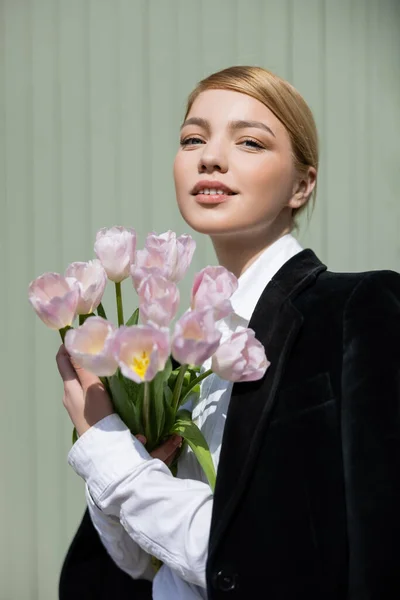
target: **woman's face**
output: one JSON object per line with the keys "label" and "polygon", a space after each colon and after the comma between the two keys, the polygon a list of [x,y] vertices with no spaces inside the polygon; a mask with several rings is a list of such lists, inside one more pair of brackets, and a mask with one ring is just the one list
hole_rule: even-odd
{"label": "woman's face", "polygon": [[215,237],[241,234],[264,235],[273,227],[289,231],[291,227],[291,209],[302,205],[299,192],[299,180],[294,167],[290,138],[284,126],[264,104],[245,94],[227,90],[207,90],[199,95],[194,102],[181,131],[181,143],[174,162],[174,178],[179,209],[186,222],[195,230]]}

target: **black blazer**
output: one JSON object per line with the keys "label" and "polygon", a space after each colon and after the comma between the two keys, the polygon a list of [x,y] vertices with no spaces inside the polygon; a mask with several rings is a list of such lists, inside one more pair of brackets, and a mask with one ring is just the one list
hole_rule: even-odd
{"label": "black blazer", "polygon": [[[216,484],[207,565],[208,596],[210,600],[264,598],[270,600],[391,600],[400,598],[400,275],[390,271],[347,274],[329,272],[311,250],[304,250],[287,262],[266,287],[256,307],[249,324],[265,347],[271,365],[262,381],[234,384],[225,427]],[[67,561],[73,561],[71,550],[63,569],[64,583],[74,577]],[[127,594],[119,593],[118,598],[142,598],[127,588]],[[112,598],[114,582],[111,577],[104,584]],[[61,595],[60,600],[78,599],[76,595]],[[133,582],[135,587],[147,582]]]}

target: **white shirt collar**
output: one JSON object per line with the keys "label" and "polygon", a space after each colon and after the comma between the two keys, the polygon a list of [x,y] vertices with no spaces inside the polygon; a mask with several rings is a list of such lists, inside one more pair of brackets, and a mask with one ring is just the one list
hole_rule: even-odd
{"label": "white shirt collar", "polygon": [[252,314],[259,299],[266,286],[272,278],[285,263],[292,257],[303,250],[298,241],[290,233],[281,237],[263,251],[260,255],[245,271],[238,279],[239,284],[237,289],[231,297],[232,306],[235,314],[249,322]]}

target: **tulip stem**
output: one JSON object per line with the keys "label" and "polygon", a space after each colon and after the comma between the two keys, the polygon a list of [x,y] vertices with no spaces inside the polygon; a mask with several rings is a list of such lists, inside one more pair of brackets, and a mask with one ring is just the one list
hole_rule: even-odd
{"label": "tulip stem", "polygon": [[118,322],[118,326],[120,326],[124,324],[123,310],[122,300],[121,289],[121,282],[115,282],[116,296],[117,306]]}
{"label": "tulip stem", "polygon": [[173,408],[174,412],[176,412],[179,404],[179,400],[184,378],[188,365],[189,364],[184,364],[180,367],[179,371],[175,384],[171,406]]}
{"label": "tulip stem", "polygon": [[192,389],[199,383],[214,372],[210,369],[200,375],[191,382],[186,392],[184,397],[182,399],[181,403],[183,403],[189,395]]}
{"label": "tulip stem", "polygon": [[150,386],[149,382],[144,382],[143,410],[143,424],[145,437],[147,438],[147,443],[151,443],[150,438]]}

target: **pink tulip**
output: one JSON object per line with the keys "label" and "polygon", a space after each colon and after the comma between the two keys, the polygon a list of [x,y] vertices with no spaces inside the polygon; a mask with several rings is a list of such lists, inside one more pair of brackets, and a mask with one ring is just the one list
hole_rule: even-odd
{"label": "pink tulip", "polygon": [[211,370],[223,379],[231,381],[254,381],[262,378],[270,364],[266,357],[264,347],[255,337],[254,331],[250,329],[245,329],[234,334],[222,344],[218,348],[212,358]]}
{"label": "pink tulip", "polygon": [[189,364],[200,365],[216,351],[222,334],[216,328],[212,310],[207,310],[203,311],[188,311],[176,322],[172,343],[172,355],[181,364]]}
{"label": "pink tulip", "polygon": [[203,310],[207,308],[213,308],[214,312],[214,318],[218,320],[230,314],[233,310],[229,299],[236,290],[238,286],[238,281],[235,275],[222,266],[208,266],[195,275],[194,282],[191,293],[191,308],[194,310]]}
{"label": "pink tulip", "polygon": [[52,329],[57,330],[72,325],[77,313],[77,309],[80,298],[80,290],[78,282],[75,278],[65,277],[57,273],[48,272],[42,275],[30,283],[28,291],[29,301],[37,314],[46,325]]}
{"label": "pink tulip", "polygon": [[146,249],[136,251],[136,261],[131,267],[130,273],[132,278],[133,284],[137,292],[143,280],[150,276],[155,276],[166,277],[167,273],[162,255],[156,252],[150,252]]}
{"label": "pink tulip", "polygon": [[115,333],[115,327],[106,320],[101,317],[89,317],[78,329],[71,329],[67,331],[64,342],[66,349],[77,364],[90,371],[98,376],[110,376],[114,374],[118,366],[112,351],[112,344]]}
{"label": "pink tulip", "polygon": [[118,363],[122,373],[126,377],[138,383],[152,380],[158,372],[163,370],[170,353],[169,332],[168,328],[160,328],[156,327],[151,324],[128,327],[123,326],[118,329],[113,342],[113,350],[114,356]]}
{"label": "pink tulip", "polygon": [[131,269],[131,274],[135,288],[137,291],[143,278],[150,274],[158,274],[175,283],[179,282],[183,278],[189,267],[192,259],[196,244],[192,237],[188,235],[182,235],[176,239],[176,234],[170,230],[157,236],[154,232],[147,235],[145,249],[137,251],[135,264]]}
{"label": "pink tulip", "polygon": [[118,283],[129,277],[131,265],[134,263],[136,246],[136,233],[134,229],[129,229],[119,226],[115,226],[110,228],[102,228],[97,233],[94,248],[95,254],[101,262],[106,272],[109,279],[114,282]]}
{"label": "pink tulip", "polygon": [[151,322],[161,327],[167,327],[176,314],[179,304],[179,291],[176,285],[159,275],[150,275],[143,280],[138,290],[139,302],[139,312],[141,319],[144,324]]}
{"label": "pink tulip", "polygon": [[85,262],[74,262],[69,265],[65,272],[65,277],[74,277],[78,282],[80,289],[80,298],[77,309],[77,314],[88,314],[94,311],[98,306],[102,299],[107,281],[107,275],[100,261],[96,259]]}

